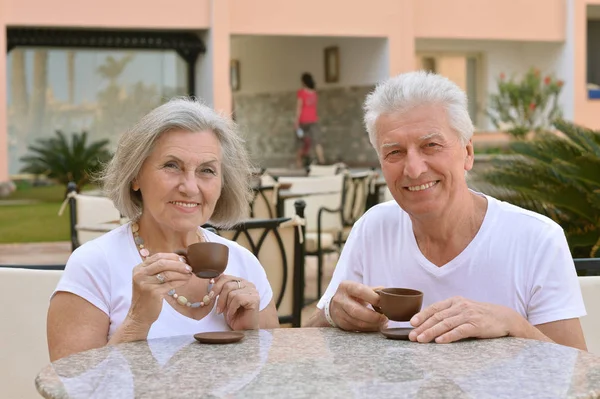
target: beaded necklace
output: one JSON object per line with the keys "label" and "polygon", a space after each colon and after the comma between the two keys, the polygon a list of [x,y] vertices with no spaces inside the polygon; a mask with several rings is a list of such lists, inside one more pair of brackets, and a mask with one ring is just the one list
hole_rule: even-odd
{"label": "beaded necklace", "polygon": [[[207,291],[207,293],[200,302],[190,302],[185,296],[179,295],[176,293],[175,289],[171,289],[168,293],[169,296],[173,297],[176,301],[180,305],[192,308],[196,308],[206,306],[211,303],[212,299],[209,295],[214,280],[210,279]],[[144,240],[139,234],[139,225],[136,221],[131,224],[131,229],[134,237],[134,241],[143,260],[145,260],[150,254],[148,250],[144,245]],[[199,230],[196,231],[197,236],[201,242],[205,242],[206,240]]]}

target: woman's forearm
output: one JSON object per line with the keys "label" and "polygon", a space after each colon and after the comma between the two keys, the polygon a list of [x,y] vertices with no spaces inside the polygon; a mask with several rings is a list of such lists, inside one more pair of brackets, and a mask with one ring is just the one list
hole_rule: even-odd
{"label": "woman's forearm", "polygon": [[133,320],[126,318],[125,320],[113,335],[109,341],[108,341],[107,345],[112,345],[120,343],[144,340],[146,340],[150,329],[151,325],[143,325]]}

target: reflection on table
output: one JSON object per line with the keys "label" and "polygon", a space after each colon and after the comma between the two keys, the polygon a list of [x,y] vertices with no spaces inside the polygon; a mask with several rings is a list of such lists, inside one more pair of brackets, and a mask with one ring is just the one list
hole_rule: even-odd
{"label": "reflection on table", "polygon": [[592,397],[600,392],[600,358],[582,351],[554,344],[530,340],[507,338],[488,340],[469,340],[448,345],[426,344],[389,340],[377,333],[352,333],[330,328],[304,328],[255,331],[248,332],[240,343],[225,345],[208,345],[195,342],[192,337],[178,337],[130,343],[88,351],[59,360],[43,369],[36,380],[37,389],[45,398],[138,397],[168,397],[172,398],[231,397],[255,398],[320,397],[335,398],[388,396],[393,397],[511,397]]}

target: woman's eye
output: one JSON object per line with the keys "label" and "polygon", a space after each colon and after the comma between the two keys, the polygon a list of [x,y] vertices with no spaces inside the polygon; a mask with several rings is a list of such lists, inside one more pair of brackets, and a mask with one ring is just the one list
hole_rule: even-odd
{"label": "woman's eye", "polygon": [[425,146],[432,148],[432,147],[436,147],[440,145],[437,143],[431,142],[433,143],[429,143]]}
{"label": "woman's eye", "polygon": [[204,168],[203,170],[202,168],[202,173],[210,173],[208,174],[216,175],[216,171],[210,168]]}
{"label": "woman's eye", "polygon": [[179,166],[175,163],[173,162],[169,162],[164,165],[165,168],[170,168],[177,169],[178,167]]}

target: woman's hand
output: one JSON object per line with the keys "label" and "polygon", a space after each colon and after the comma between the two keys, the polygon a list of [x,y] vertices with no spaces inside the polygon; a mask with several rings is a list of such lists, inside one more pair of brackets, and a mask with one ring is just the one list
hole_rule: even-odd
{"label": "woman's hand", "polygon": [[136,325],[148,327],[157,320],[162,308],[162,301],[168,294],[171,289],[175,289],[186,284],[192,276],[191,267],[184,263],[184,258],[172,253],[157,253],[147,258],[133,269],[133,281],[132,302],[127,317],[132,322]]}
{"label": "woman's hand", "polygon": [[258,292],[253,284],[243,279],[237,277],[226,275],[221,275],[215,279],[215,283],[212,289],[215,297],[218,296],[216,308],[218,314],[223,313],[227,323],[232,330],[250,330],[259,328],[259,311],[260,297]]}

